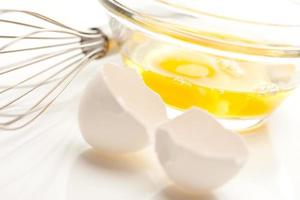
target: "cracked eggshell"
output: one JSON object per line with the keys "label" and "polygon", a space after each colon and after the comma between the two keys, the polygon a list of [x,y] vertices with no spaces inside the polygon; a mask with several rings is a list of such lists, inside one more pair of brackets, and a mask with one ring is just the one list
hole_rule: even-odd
{"label": "cracked eggshell", "polygon": [[196,108],[192,108],[180,116],[164,123],[159,126],[156,132],[156,152],[163,169],[173,182],[186,191],[194,193],[200,193],[214,189],[222,185],[232,178],[240,169],[244,165],[248,158],[248,150],[246,145],[241,136],[231,131],[224,128],[209,114]]}
{"label": "cracked eggshell", "polygon": [[81,100],[79,110],[79,124],[82,135],[89,144],[97,150],[112,153],[127,153],[137,151],[147,146],[149,143],[153,129],[159,123],[167,119],[165,107],[159,96],[149,89],[143,82],[139,75],[133,69],[111,65],[105,65],[92,81],[89,83]]}

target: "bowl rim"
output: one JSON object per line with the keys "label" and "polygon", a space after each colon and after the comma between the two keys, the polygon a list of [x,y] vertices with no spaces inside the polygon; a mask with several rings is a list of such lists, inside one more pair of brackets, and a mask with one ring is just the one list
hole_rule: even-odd
{"label": "bowl rim", "polygon": [[[132,25],[134,25],[146,31],[167,36],[177,40],[198,45],[206,46],[206,47],[219,49],[222,51],[226,51],[251,55],[258,56],[280,58],[300,58],[300,45],[292,45],[252,42],[246,43],[239,40],[226,40],[217,37],[198,34],[196,36],[181,29],[173,25],[164,23],[155,18],[153,18],[129,7],[123,4],[118,0],[99,0],[103,6],[110,15],[126,24],[126,22]],[[223,21],[229,23],[234,23],[241,24],[245,26],[256,26],[261,27],[282,29],[295,28],[299,29],[300,33],[300,25],[290,25],[274,24],[261,22],[257,22],[216,15],[204,12],[198,12],[197,15],[202,15],[211,19]],[[153,27],[159,27],[154,30]]]}

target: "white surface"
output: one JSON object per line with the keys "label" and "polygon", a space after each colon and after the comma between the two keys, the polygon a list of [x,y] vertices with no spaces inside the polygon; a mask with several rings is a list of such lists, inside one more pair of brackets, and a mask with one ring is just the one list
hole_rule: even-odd
{"label": "white surface", "polygon": [[[77,113],[78,97],[70,100],[68,104],[54,106],[51,111],[33,126],[16,133],[9,133],[1,132],[0,139],[0,200],[92,200],[97,199],[110,200],[247,200],[300,200],[300,194],[300,139],[300,108],[299,104],[300,92],[289,98],[273,116],[267,125],[263,126],[252,134],[244,135],[250,147],[251,155],[250,161],[240,174],[232,181],[215,192],[201,197],[196,197],[181,193],[166,179],[152,153],[152,147],[141,153],[125,157],[111,157],[107,155],[97,155],[88,147],[80,136],[77,124]],[[103,23],[103,14],[96,0],[83,1],[65,0],[0,0],[0,8],[19,8],[35,10],[64,21],[72,25],[82,27],[96,26]],[[72,88],[64,94],[78,93],[100,64],[95,63],[75,81]]]}

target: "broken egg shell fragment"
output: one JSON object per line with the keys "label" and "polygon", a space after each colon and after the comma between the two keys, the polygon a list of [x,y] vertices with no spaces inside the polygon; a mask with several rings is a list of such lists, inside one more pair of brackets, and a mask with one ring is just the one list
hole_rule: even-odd
{"label": "broken egg shell fragment", "polygon": [[156,134],[156,152],[162,167],[171,180],[184,190],[193,193],[202,193],[216,188],[222,185],[231,179],[240,169],[244,165],[248,158],[248,150],[246,145],[241,136],[224,128],[209,114],[199,109],[193,108],[174,119],[161,124],[157,129]]}
{"label": "broken egg shell fragment", "polygon": [[157,124],[167,119],[165,107],[158,95],[153,92],[145,85],[140,77],[133,69],[111,65],[105,65],[92,81],[88,85],[82,98],[80,103],[79,114],[79,123],[82,136],[94,149],[110,153],[128,153],[140,150],[147,146],[150,142],[153,129]]}

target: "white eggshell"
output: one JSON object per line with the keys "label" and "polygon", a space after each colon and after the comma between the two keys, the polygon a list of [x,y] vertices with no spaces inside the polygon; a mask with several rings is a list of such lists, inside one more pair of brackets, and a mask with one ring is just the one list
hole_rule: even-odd
{"label": "white eggshell", "polygon": [[194,193],[199,193],[216,188],[224,184],[235,175],[248,159],[248,150],[246,145],[241,136],[231,131],[225,129],[209,114],[196,108],[192,108],[180,116],[174,119],[161,124],[157,129],[156,134],[156,153],[161,164],[167,175],[179,186],[186,191]]}
{"label": "white eggshell", "polygon": [[79,124],[82,135],[87,142],[95,149],[111,153],[127,153],[136,151],[146,147],[149,143],[154,127],[159,123],[167,119],[165,107],[159,96],[150,90],[143,82],[139,75],[133,69],[111,65],[105,65],[92,81],[88,85],[82,98],[80,103],[79,114]]}

